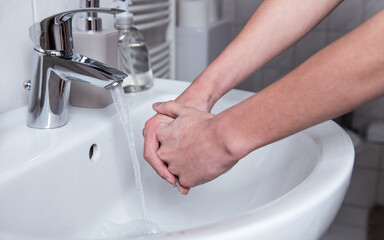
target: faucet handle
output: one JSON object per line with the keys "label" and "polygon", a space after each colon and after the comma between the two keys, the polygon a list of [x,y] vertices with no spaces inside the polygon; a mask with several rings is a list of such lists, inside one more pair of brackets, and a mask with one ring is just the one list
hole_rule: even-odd
{"label": "faucet handle", "polygon": [[95,12],[112,14],[114,15],[119,13],[124,12],[124,10],[113,8],[88,8],[84,9],[77,9],[56,14],[34,24],[29,28],[29,32],[31,40],[36,44],[36,50],[43,52],[49,55],[61,57],[71,57],[72,55],[73,44],[72,35],[72,20],[73,14],[85,12]]}

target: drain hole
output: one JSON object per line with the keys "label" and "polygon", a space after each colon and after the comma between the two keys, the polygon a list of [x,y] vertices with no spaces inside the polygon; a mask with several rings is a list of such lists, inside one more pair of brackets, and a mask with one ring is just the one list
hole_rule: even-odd
{"label": "drain hole", "polygon": [[90,147],[89,152],[89,159],[93,161],[97,159],[94,159],[97,157],[95,157],[97,154],[97,148],[98,148],[96,144],[94,144]]}

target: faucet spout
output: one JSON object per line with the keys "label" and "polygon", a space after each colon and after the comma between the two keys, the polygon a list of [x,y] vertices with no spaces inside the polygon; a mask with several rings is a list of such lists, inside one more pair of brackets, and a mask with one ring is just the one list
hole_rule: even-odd
{"label": "faucet spout", "polygon": [[35,54],[33,66],[31,83],[28,87],[30,91],[28,107],[28,115],[27,126],[34,128],[55,128],[60,127],[66,124],[68,119],[68,106],[71,80],[84,82],[91,85],[107,89],[112,89],[120,84],[127,76],[125,73],[94,60],[78,54],[73,54],[72,31],[72,16],[77,13],[84,12],[97,12],[113,14],[123,12],[123,10],[117,9],[89,8],[87,9],[80,9],[59,13],[42,20],[43,21],[33,24],[30,28],[30,36],[35,45]]}
{"label": "faucet spout", "polygon": [[35,51],[35,59],[33,69],[33,73],[29,98],[28,111],[28,117],[27,126],[34,128],[55,128],[60,127],[66,124],[68,120],[68,106],[71,81],[79,81],[102,88],[111,89],[121,84],[128,75],[120,71],[95,60],[86,57],[79,54],[75,54],[69,58],[64,58],[47,55],[39,51]]}
{"label": "faucet spout", "polygon": [[52,61],[53,60],[61,63],[56,65],[55,71],[59,76],[66,80],[73,80],[83,82],[98,87],[108,89],[112,89],[123,82],[124,79],[129,76],[125,73],[120,71],[105,64],[89,58],[85,56],[78,54],[74,54],[72,58],[57,58],[53,57]]}

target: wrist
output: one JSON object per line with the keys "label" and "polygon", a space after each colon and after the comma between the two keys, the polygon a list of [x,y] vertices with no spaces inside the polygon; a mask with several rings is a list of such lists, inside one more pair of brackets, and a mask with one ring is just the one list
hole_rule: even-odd
{"label": "wrist", "polygon": [[219,143],[226,152],[226,153],[233,161],[237,161],[244,157],[252,151],[253,151],[252,147],[247,145],[248,143],[245,138],[245,134],[240,130],[236,124],[236,120],[232,118],[229,114],[224,112],[215,116],[212,120],[211,124],[213,127]]}
{"label": "wrist", "polygon": [[201,84],[202,81],[199,81],[197,77],[197,79],[178,97],[177,97],[175,101],[184,105],[190,106],[198,109],[202,111],[210,112],[217,100],[214,100],[211,96],[213,95],[212,94],[207,87],[206,84]]}
{"label": "wrist", "polygon": [[222,71],[217,70],[213,62],[209,67],[198,76],[192,83],[176,100],[176,101],[185,105],[191,106],[204,111],[210,112],[214,105],[219,99],[223,95],[228,91],[224,86],[225,79],[223,78],[226,76],[221,76]]}

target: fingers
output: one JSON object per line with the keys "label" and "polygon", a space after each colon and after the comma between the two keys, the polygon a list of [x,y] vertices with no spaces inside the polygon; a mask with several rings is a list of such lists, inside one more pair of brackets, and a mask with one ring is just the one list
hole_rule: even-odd
{"label": "fingers", "polygon": [[[151,166],[156,172],[156,173],[172,185],[177,187],[178,191],[185,195],[189,193],[190,188],[182,186],[179,182],[177,176],[173,175],[169,170],[167,165],[166,165],[165,161],[161,160],[158,155],[158,151],[160,147],[159,144],[159,140],[157,135],[158,129],[174,120],[166,116],[157,114],[149,120],[146,123],[142,133],[144,137],[144,158]],[[173,104],[171,104],[169,108],[173,109]],[[165,110],[168,110],[168,106],[166,106]]]}
{"label": "fingers", "polygon": [[181,185],[177,175],[175,171],[174,173],[171,168],[172,165],[169,166],[168,164],[172,164],[172,160],[170,163],[167,159],[163,153],[163,147],[162,149],[160,143],[156,154],[158,159],[163,162],[164,166],[166,166],[168,171],[175,177],[175,184],[171,184],[177,187],[177,188],[179,192],[185,195],[188,194],[188,193],[190,189],[189,187],[185,187]]}
{"label": "fingers", "polygon": [[167,101],[169,102],[159,103],[161,102],[153,104],[153,108],[156,112],[161,114],[166,115],[172,118],[177,118],[177,117],[186,113],[190,110],[190,107],[180,104],[175,101]]}
{"label": "fingers", "polygon": [[145,133],[144,148],[144,156],[145,160],[149,163],[159,176],[160,176],[168,182],[173,185],[177,184],[176,183],[176,179],[175,176],[171,173],[169,171],[167,167],[164,163],[164,162],[159,159],[156,153],[159,147],[158,140],[156,136],[156,129],[160,127],[164,121],[160,121],[160,119],[157,119],[158,122],[155,121],[153,122],[150,120],[147,122],[143,132]]}
{"label": "fingers", "polygon": [[178,182],[180,181],[176,181],[176,186],[179,192],[185,195],[187,195],[189,192],[190,188],[186,187],[184,187]]}
{"label": "fingers", "polygon": [[164,163],[164,162],[159,159],[156,154],[156,153],[152,150],[157,148],[157,140],[155,144],[151,141],[149,139],[144,141],[144,157],[156,172],[156,173],[168,182],[173,185],[177,184],[176,183],[176,178],[169,172],[167,167]]}

